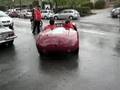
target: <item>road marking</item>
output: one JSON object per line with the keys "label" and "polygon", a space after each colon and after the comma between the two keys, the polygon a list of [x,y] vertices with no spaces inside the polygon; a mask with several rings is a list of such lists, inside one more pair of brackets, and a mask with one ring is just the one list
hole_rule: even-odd
{"label": "road marking", "polygon": [[118,33],[105,32],[93,30],[80,29],[80,32],[82,32],[94,34],[100,35],[109,36],[120,37],[120,32]]}
{"label": "road marking", "polygon": [[80,21],[80,23],[87,24],[88,24],[99,26],[97,25],[101,26],[104,26],[109,27],[107,26],[112,27],[120,27],[118,23],[117,25],[115,24],[107,24],[106,22],[106,24],[94,22],[90,22]]}

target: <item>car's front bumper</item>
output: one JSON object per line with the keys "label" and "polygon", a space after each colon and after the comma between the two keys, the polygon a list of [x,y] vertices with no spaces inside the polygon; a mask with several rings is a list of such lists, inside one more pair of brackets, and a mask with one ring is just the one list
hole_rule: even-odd
{"label": "car's front bumper", "polygon": [[17,36],[15,34],[14,36],[8,37],[2,40],[1,38],[0,43],[0,44],[8,42],[14,40]]}

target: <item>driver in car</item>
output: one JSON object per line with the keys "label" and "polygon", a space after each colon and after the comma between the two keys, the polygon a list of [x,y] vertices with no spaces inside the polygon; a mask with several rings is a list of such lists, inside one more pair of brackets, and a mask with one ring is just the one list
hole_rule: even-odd
{"label": "driver in car", "polygon": [[49,22],[49,25],[45,26],[44,29],[45,30],[52,30],[57,27],[56,26],[54,23],[55,23],[55,22],[53,18],[51,18]]}

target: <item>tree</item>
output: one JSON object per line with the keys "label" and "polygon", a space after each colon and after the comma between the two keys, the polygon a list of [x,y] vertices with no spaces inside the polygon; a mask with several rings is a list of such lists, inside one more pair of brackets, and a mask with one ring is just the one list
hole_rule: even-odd
{"label": "tree", "polygon": [[34,0],[32,4],[33,6],[37,6],[35,5],[39,6],[39,1],[38,0]]}
{"label": "tree", "polygon": [[85,3],[91,1],[89,0],[45,0],[48,1],[52,2],[55,6],[57,9],[58,6],[62,6],[73,7],[73,8],[81,5]]}

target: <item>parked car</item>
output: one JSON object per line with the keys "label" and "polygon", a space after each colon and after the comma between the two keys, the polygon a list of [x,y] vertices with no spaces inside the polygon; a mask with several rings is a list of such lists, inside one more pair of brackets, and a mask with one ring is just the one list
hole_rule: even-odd
{"label": "parked car", "polygon": [[20,14],[19,12],[19,17],[22,18],[31,18],[32,14],[31,10],[29,9],[23,9],[25,10],[21,10]]}
{"label": "parked car", "polygon": [[27,12],[24,16],[24,18],[31,18],[32,16],[32,12],[31,11]]}
{"label": "parked car", "polygon": [[51,10],[41,10],[43,20],[44,19],[49,19],[51,17],[53,17],[51,16],[55,13]]}
{"label": "parked car", "polygon": [[0,25],[1,25],[11,28],[9,29],[14,29],[13,26],[14,24],[12,18],[7,15],[7,14],[2,11],[0,11]]}
{"label": "parked car", "polygon": [[68,19],[68,18],[72,20],[73,19],[79,19],[80,17],[80,15],[78,11],[73,9],[66,9],[64,10],[60,11],[62,12],[57,13],[52,16],[54,19]]}
{"label": "parked car", "polygon": [[117,18],[118,16],[119,14],[120,16],[120,7],[112,9],[111,14],[112,18]]}
{"label": "parked car", "polygon": [[63,27],[62,23],[57,23],[56,25],[57,27],[55,29],[51,30],[47,30],[40,32],[36,39],[36,45],[39,53],[42,54],[46,55],[47,54],[58,54],[62,53],[60,54],[67,53],[71,53],[78,54],[79,50],[79,38],[78,31],[73,29],[67,30]]}
{"label": "parked car", "polygon": [[15,11],[11,12],[10,11],[8,15],[11,17],[18,17],[18,13]]}
{"label": "parked car", "polygon": [[14,41],[14,40],[16,37],[16,36],[13,30],[12,30],[7,27],[3,27],[5,26],[0,25],[0,44],[5,44],[12,45]]}

